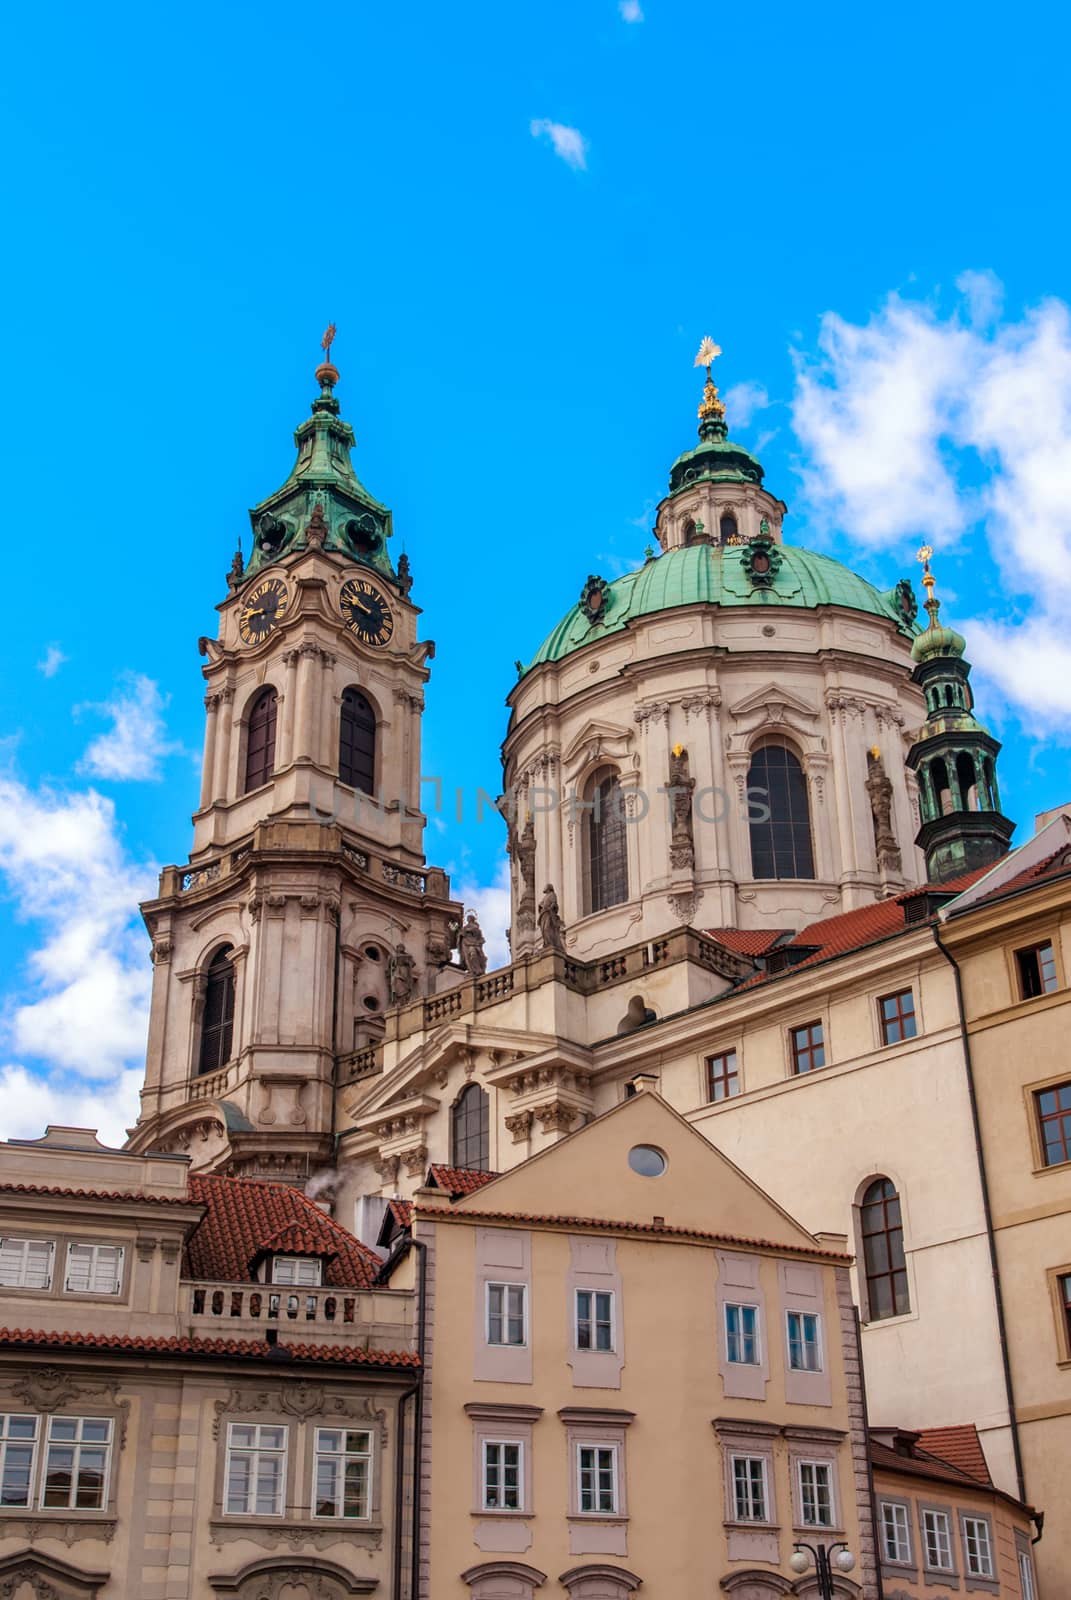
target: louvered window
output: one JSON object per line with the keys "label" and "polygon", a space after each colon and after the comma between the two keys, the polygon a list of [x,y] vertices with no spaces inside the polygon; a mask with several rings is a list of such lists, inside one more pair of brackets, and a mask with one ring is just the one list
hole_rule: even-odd
{"label": "louvered window", "polygon": [[10,1288],[47,1289],[51,1288],[55,1241],[5,1237],[0,1240],[0,1286]]}
{"label": "louvered window", "polygon": [[275,1256],[272,1265],[272,1281],[277,1284],[307,1287],[318,1286],[322,1283],[322,1261],[315,1257],[285,1256]]}
{"label": "louvered window", "polygon": [[70,1244],[68,1248],[65,1287],[68,1292],[115,1295],[121,1291],[124,1253],[123,1247],[99,1244]]}

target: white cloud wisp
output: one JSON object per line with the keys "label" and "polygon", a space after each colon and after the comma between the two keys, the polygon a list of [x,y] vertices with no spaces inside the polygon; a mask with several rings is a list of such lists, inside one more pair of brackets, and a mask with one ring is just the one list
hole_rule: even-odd
{"label": "white cloud wisp", "polygon": [[76,715],[88,712],[111,720],[112,727],[91,741],[79,765],[80,770],[103,779],[153,781],[161,779],[161,762],[167,755],[181,752],[183,746],[168,739],[163,713],[168,703],[155,681],[142,674],[124,674],[114,696],[106,702],[76,706]]}
{"label": "white cloud wisp", "polygon": [[568,165],[575,170],[586,170],[588,143],[578,129],[544,118],[530,121],[530,131],[533,137],[548,139],[556,154]]}

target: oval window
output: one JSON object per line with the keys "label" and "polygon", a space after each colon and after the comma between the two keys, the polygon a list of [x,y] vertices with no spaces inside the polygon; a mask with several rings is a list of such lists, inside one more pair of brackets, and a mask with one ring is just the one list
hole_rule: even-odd
{"label": "oval window", "polygon": [[628,1163],[631,1169],[639,1175],[647,1177],[659,1177],[666,1171],[667,1161],[663,1153],[655,1147],[647,1145],[638,1145],[629,1150]]}

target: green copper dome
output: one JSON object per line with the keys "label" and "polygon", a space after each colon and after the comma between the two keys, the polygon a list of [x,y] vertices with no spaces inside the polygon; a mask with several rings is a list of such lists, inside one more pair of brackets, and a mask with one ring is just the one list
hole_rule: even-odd
{"label": "green copper dome", "polygon": [[584,646],[615,634],[641,617],[679,607],[702,603],[731,607],[811,609],[831,604],[862,612],[893,623],[905,638],[913,639],[918,630],[913,623],[914,604],[908,583],[883,592],[833,558],[789,545],[771,545],[775,555],[773,577],[757,583],[750,566],[753,546],[720,546],[701,544],[668,551],[605,587],[602,606],[594,623],[580,604],[573,607],[540,646],[528,669],[560,660]]}

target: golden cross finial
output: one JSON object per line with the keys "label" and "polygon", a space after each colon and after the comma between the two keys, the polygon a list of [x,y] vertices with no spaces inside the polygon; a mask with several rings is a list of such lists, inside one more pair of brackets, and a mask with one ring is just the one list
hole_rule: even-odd
{"label": "golden cross finial", "polygon": [[932,599],[935,579],[930,568],[930,561],[934,553],[932,545],[923,544],[917,552],[917,560],[923,565],[923,575],[922,580],[930,598]]}
{"label": "golden cross finial", "polygon": [[332,321],[325,331],[321,341],[321,347],[324,352],[325,361],[330,361],[330,351],[336,335],[336,326]]}

